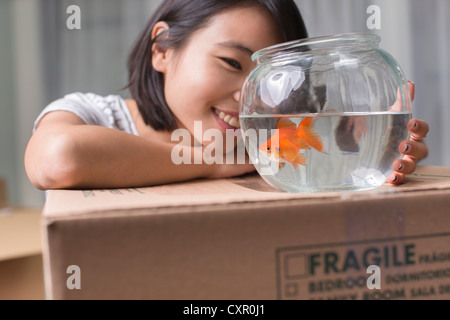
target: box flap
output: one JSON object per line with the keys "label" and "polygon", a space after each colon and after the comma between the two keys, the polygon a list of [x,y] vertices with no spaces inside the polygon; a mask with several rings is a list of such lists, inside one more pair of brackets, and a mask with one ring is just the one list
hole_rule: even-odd
{"label": "box flap", "polygon": [[9,208],[0,210],[0,261],[34,255],[41,254],[42,250],[41,229],[41,211],[27,208]]}
{"label": "box flap", "polygon": [[47,218],[61,218],[88,213],[129,209],[148,208],[187,207],[210,205],[281,200],[303,199],[331,201],[336,199],[369,198],[384,196],[401,192],[414,192],[428,190],[435,190],[450,189],[450,167],[418,166],[416,172],[408,176],[408,180],[402,186],[394,186],[388,183],[374,190],[351,192],[335,192],[303,194],[278,192],[267,184],[258,174],[254,174],[227,179],[213,180],[197,180],[151,187],[141,188],[90,190],[53,190],[49,192],[43,214]]}

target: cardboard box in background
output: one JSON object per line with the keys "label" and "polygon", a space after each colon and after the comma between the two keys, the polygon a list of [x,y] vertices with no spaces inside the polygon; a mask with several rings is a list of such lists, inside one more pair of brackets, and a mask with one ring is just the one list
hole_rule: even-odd
{"label": "cardboard box in background", "polygon": [[13,207],[8,205],[7,196],[7,186],[5,181],[0,178],[0,300],[38,300],[45,299],[42,256],[41,219],[42,210],[38,209]]}
{"label": "cardboard box in background", "polygon": [[8,207],[4,202],[5,207],[0,208],[0,300],[38,300],[45,299],[42,256],[41,219],[41,210],[29,208]]}
{"label": "cardboard box in background", "polygon": [[[387,185],[371,191],[312,194],[288,194],[274,191],[257,175],[221,180],[201,180],[148,188],[109,190],[51,191],[44,208],[43,223],[45,238],[43,252],[47,299],[262,299],[450,299],[450,167],[419,167],[407,183],[399,187]],[[367,281],[372,274],[367,272],[368,265],[377,265],[381,289],[368,289]]]}
{"label": "cardboard box in background", "polygon": [[36,255],[26,256],[18,258],[0,261],[0,300],[41,300],[45,299],[43,275],[42,257],[41,253]]}

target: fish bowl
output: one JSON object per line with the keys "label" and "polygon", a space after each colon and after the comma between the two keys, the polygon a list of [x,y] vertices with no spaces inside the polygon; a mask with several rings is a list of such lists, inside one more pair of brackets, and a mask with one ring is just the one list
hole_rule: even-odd
{"label": "fish bowl", "polygon": [[412,115],[410,95],[405,77],[398,62],[387,52],[379,47],[381,39],[379,35],[352,33],[302,39],[276,45],[259,50],[252,55],[255,66],[243,83],[239,108],[239,118],[242,136],[246,150],[257,171],[268,184],[280,191],[306,193],[336,191],[352,191],[372,189],[381,186],[393,171],[392,163],[401,156],[398,148],[401,141],[409,138],[407,124]]}

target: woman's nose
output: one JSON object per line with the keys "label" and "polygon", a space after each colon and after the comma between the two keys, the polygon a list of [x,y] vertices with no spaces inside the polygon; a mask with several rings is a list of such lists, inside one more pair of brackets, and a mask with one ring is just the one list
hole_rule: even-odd
{"label": "woman's nose", "polygon": [[239,102],[240,96],[240,91],[235,91],[233,94],[233,99],[237,102]]}

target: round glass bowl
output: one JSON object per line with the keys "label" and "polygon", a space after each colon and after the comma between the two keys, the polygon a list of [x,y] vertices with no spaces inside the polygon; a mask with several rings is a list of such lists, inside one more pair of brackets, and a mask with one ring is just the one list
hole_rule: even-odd
{"label": "round glass bowl", "polygon": [[400,66],[390,54],[379,48],[380,36],[373,34],[341,34],[331,36],[310,38],[284,43],[263,49],[254,53],[251,59],[257,64],[245,80],[241,91],[240,108],[240,120],[241,130],[247,151],[252,162],[265,181],[280,191],[309,193],[314,192],[373,189],[383,184],[392,171],[392,162],[401,156],[398,150],[400,142],[410,136],[406,125],[411,117],[411,104],[408,86]]}

